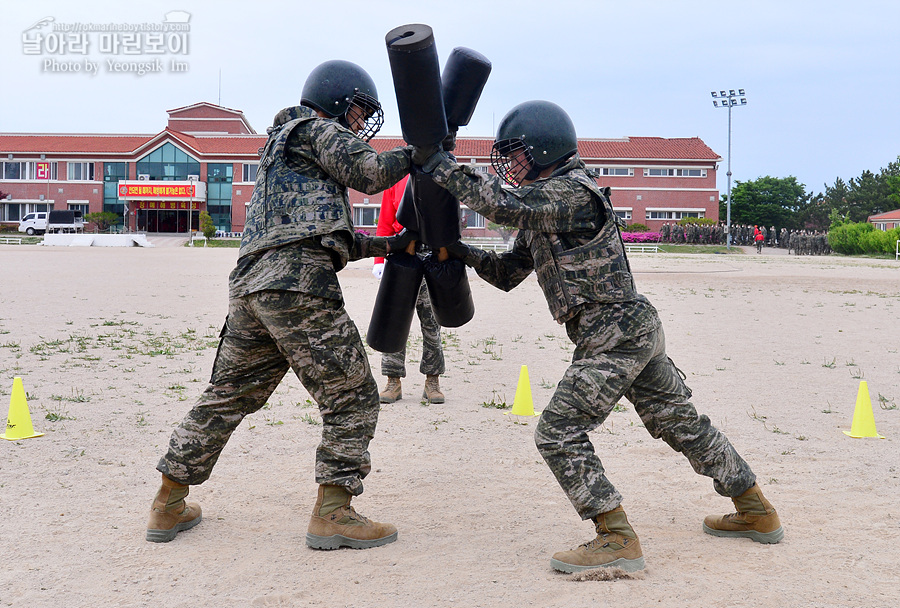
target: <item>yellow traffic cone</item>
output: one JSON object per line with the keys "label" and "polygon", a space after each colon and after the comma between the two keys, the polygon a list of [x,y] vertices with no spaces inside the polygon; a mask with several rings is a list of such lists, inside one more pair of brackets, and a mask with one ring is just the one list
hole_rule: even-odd
{"label": "yellow traffic cone", "polygon": [[850,432],[842,431],[847,435],[854,438],[864,438],[868,437],[877,438],[885,438],[877,434],[876,429],[870,396],[868,390],[866,381],[861,381],[859,388]]}
{"label": "yellow traffic cone", "polygon": [[13,441],[28,438],[38,437],[43,435],[43,433],[36,433],[33,428],[27,403],[26,394],[20,377],[15,377],[14,380],[6,427],[6,432],[0,436],[5,439]]}
{"label": "yellow traffic cone", "polygon": [[519,378],[513,406],[511,413],[515,415],[524,416],[537,416],[541,412],[535,412],[534,409],[529,377],[526,365],[522,365]]}

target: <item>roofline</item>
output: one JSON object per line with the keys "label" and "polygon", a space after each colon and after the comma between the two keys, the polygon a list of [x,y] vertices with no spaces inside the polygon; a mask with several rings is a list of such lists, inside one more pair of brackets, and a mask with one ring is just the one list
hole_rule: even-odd
{"label": "roofline", "polygon": [[[233,120],[240,120],[244,125],[253,135],[257,133],[249,123],[242,110],[238,110],[222,106],[208,102],[197,102],[197,103],[182,107],[169,110],[166,111],[169,116],[169,120],[173,120],[172,113],[186,110],[198,107],[210,107],[225,111],[237,115]],[[176,118],[174,119],[187,120],[205,120],[202,118]],[[208,119],[212,120],[216,119]]]}
{"label": "roofline", "polygon": [[201,102],[197,102],[193,104],[172,109],[166,110],[167,113],[177,112],[197,107],[205,106],[212,107],[243,116],[243,112],[242,111],[214,104],[210,102],[203,101]]}
{"label": "roofline", "polygon": [[629,162],[648,161],[659,162],[673,162],[682,163],[691,161],[696,162],[707,162],[712,161],[719,162],[723,159],[720,157],[713,158],[709,157],[698,158],[694,157],[668,158],[642,157],[638,157],[630,158],[614,156],[612,157],[587,157],[581,154],[581,159],[584,161],[595,159],[604,160],[628,161]]}
{"label": "roofline", "polygon": [[0,132],[0,137],[4,136],[17,137],[114,137],[118,138],[125,137],[149,137],[153,136],[152,134],[140,133],[123,134],[121,133],[60,133],[34,132],[30,133],[26,132]]}

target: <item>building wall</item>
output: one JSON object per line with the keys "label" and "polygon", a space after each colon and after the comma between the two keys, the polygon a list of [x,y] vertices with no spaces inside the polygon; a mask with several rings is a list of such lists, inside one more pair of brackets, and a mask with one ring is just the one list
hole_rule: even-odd
{"label": "building wall", "polygon": [[[592,168],[630,168],[633,176],[602,175],[598,180],[599,185],[611,187],[613,206],[627,216],[627,223],[644,223],[654,230],[679,218],[675,217],[650,218],[650,213],[677,210],[719,221],[719,193],[716,187],[716,173],[718,157],[698,139],[626,138],[622,140],[579,140],[579,149],[586,164]],[[252,196],[254,183],[243,181],[243,164],[258,164],[259,158],[253,151],[266,140],[264,134],[250,139],[246,136],[203,139],[169,131],[150,136],[131,136],[130,153],[115,154],[104,147],[113,144],[122,136],[108,136],[109,143],[81,143],[87,149],[106,150],[95,155],[45,152],[46,160],[58,162],[58,179],[50,181],[0,180],[0,190],[11,195],[14,202],[39,203],[41,195],[53,204],[53,209],[67,209],[69,201],[88,201],[89,213],[103,211],[104,162],[126,162],[128,171],[127,180],[137,180],[136,162],[169,140],[200,163],[200,179],[208,183],[208,163],[232,163],[234,177],[231,191],[232,231],[241,232],[246,222],[246,207]],[[212,108],[207,103],[170,111],[170,117],[192,118],[190,121],[172,121],[170,128],[178,124],[204,130],[215,125],[217,121],[201,122],[198,118],[226,119],[218,124],[219,129],[247,126],[241,114]],[[489,156],[492,141],[488,138],[464,138],[457,143],[461,163],[474,164],[491,173]],[[369,208],[364,214],[371,224],[381,203],[381,194],[370,195],[350,190],[350,202],[360,216],[358,207]],[[70,182],[66,175],[68,162],[93,162],[95,179],[91,182]],[[676,159],[612,158],[622,151],[600,146],[634,146],[630,150],[643,154],[647,151],[686,157]],[[644,176],[645,168],[662,169],[700,169],[706,171],[705,177]],[[36,137],[36,145],[66,150],[66,135]],[[403,143],[399,138],[381,137],[370,142],[378,150],[385,150]],[[15,161],[39,161],[40,153],[14,153]],[[466,229],[466,235],[479,236],[495,234],[487,228]],[[5,143],[4,134],[0,134],[0,160],[6,160]],[[204,152],[190,152],[178,138],[183,139]],[[102,137],[74,136],[92,142],[101,142]],[[361,230],[374,232],[374,225],[360,225]],[[27,135],[5,134],[27,139]],[[701,153],[689,151],[702,147]]]}

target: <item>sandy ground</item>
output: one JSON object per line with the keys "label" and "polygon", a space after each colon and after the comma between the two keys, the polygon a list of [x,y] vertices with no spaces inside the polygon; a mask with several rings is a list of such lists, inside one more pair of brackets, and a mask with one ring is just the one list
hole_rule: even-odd
{"label": "sandy ground", "polygon": [[[321,552],[308,549],[303,540],[315,493],[314,450],[321,430],[317,411],[295,377],[288,375],[267,406],[239,426],[208,482],[191,490],[204,512],[204,522],[166,545],[144,542],[149,504],[159,483],[155,467],[171,431],[206,385],[226,307],[226,282],[237,250],[173,248],[139,249],[0,246],[0,379],[5,407],[16,375],[23,378],[33,423],[44,437],[0,443],[0,605],[51,608],[86,606],[564,606],[671,607],[694,606],[892,607],[900,603],[900,451],[899,262],[826,257],[633,254],[637,285],[658,307],[666,329],[669,354],[688,377],[698,409],[712,418],[750,463],[785,524],[785,540],[774,546],[708,536],[700,531],[703,516],[732,509],[682,457],[648,435],[628,402],[591,436],[642,542],[647,568],[640,578],[581,582],[549,568],[550,555],[593,538],[592,526],[580,521],[536,451],[532,438],[536,419],[512,416],[488,405],[513,402],[521,365],[528,365],[536,410],[545,406],[572,353],[563,328],[553,322],[533,277],[508,295],[472,277],[477,317],[462,328],[444,332],[448,371],[442,382],[448,402],[426,406],[418,400],[424,379],[416,371],[422,338],[414,326],[405,399],[383,407],[372,450],[374,469],[356,506],[366,515],[398,525],[400,541],[374,550]],[[364,333],[377,288],[366,260],[341,272],[348,311]],[[880,440],[847,438],[861,378],[867,380]],[[379,354],[369,353],[380,386]]]}

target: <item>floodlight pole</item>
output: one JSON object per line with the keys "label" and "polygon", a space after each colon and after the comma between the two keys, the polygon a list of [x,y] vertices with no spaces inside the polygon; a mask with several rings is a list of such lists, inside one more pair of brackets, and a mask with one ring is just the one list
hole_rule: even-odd
{"label": "floodlight pole", "polygon": [[736,94],[735,90],[712,92],[713,101],[714,107],[727,107],[728,111],[728,144],[727,161],[728,165],[727,176],[726,217],[726,247],[730,251],[732,241],[731,224],[731,179],[732,175],[731,166],[731,145],[732,123],[731,109],[735,106],[740,105],[747,105],[747,101],[744,89],[738,89]]}

